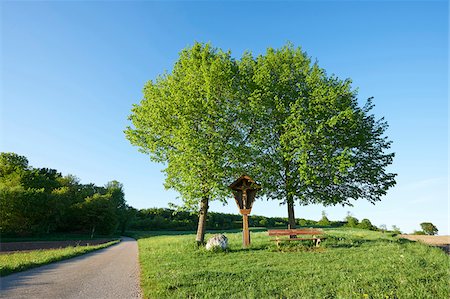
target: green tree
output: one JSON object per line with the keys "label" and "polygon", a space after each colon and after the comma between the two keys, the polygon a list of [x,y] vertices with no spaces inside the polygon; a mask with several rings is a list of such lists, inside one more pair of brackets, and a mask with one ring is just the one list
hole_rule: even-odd
{"label": "green tree", "polygon": [[269,48],[265,54],[254,59],[245,56],[241,63],[252,79],[248,88],[252,90],[248,103],[251,110],[250,125],[252,134],[250,136],[255,158],[254,173],[258,173],[266,196],[287,203],[289,223],[289,227],[295,227],[294,202],[304,205],[310,204],[337,205],[351,205],[351,201],[363,198],[373,203],[379,200],[395,182],[395,174],[386,172],[386,167],[392,163],[394,153],[385,153],[390,147],[391,143],[384,135],[387,125],[383,119],[377,120],[369,112],[373,107],[371,98],[363,108],[358,107],[356,91],[351,90],[351,80],[341,80],[334,76],[329,76],[300,49],[288,44],[280,49]]}
{"label": "green tree", "polygon": [[230,193],[227,187],[231,179],[240,174],[237,168],[242,152],[242,142],[245,129],[240,125],[241,119],[240,112],[243,111],[239,98],[239,75],[236,62],[226,53],[207,44],[196,43],[191,47],[183,50],[171,73],[160,76],[154,81],[149,81],[144,88],[144,97],[139,105],[134,105],[130,119],[134,127],[128,127],[125,131],[127,139],[142,152],[150,155],[151,160],[165,164],[165,187],[178,191],[186,206],[190,208],[199,208],[199,218],[196,241],[203,244],[209,201],[215,199],[225,202]]}
{"label": "green tree", "polygon": [[88,197],[81,203],[77,204],[79,209],[80,217],[81,222],[90,230],[92,239],[96,232],[103,234],[109,234],[113,233],[117,226],[117,216],[115,212],[114,202],[111,199],[111,194],[102,195],[97,193],[92,196]]}
{"label": "green tree", "polygon": [[15,153],[7,153],[4,152],[0,153],[0,177],[4,177],[8,175],[19,171],[23,171],[29,169],[28,162],[27,158],[25,156],[21,156]]}
{"label": "green tree", "polygon": [[11,233],[28,234],[36,232],[48,232],[56,227],[58,220],[56,216],[60,208],[59,201],[55,201],[51,191],[60,185],[57,180],[61,175],[55,170],[44,168],[40,169],[36,169],[29,166],[26,157],[18,155],[14,153],[0,153],[0,205],[1,215],[0,228],[3,233]]}
{"label": "green tree", "polygon": [[325,211],[322,211],[322,217],[318,222],[317,224],[321,226],[330,226],[331,224],[331,223],[327,216]]}
{"label": "green tree", "polygon": [[438,231],[437,227],[433,224],[429,222],[424,222],[420,224],[421,227],[423,232],[424,232],[428,235],[435,235],[439,232]]}
{"label": "green tree", "polygon": [[369,230],[374,230],[375,228],[372,224],[369,219],[362,219],[360,223],[356,226],[359,228]]}
{"label": "green tree", "polygon": [[133,215],[132,208],[127,206],[124,198],[123,187],[119,182],[113,181],[102,187],[95,186],[94,184],[82,185],[76,177],[70,175],[63,177],[56,169],[42,168],[34,168],[28,165],[28,161],[25,157],[12,153],[0,153],[0,233],[27,235],[35,233],[49,233],[53,231],[73,231],[86,228],[103,232],[110,232],[117,227],[117,222],[120,221],[121,229],[125,228]]}
{"label": "green tree", "polygon": [[347,222],[345,226],[354,228],[358,226],[359,222],[359,220],[355,217],[349,212],[348,212],[346,217],[345,220]]}
{"label": "green tree", "polygon": [[132,220],[136,213],[136,210],[130,206],[126,205],[125,195],[123,187],[123,184],[117,181],[113,180],[113,181],[107,183],[105,187],[107,195],[109,193],[113,206],[114,204],[115,211],[117,218],[119,229],[122,234],[124,233],[130,221]]}

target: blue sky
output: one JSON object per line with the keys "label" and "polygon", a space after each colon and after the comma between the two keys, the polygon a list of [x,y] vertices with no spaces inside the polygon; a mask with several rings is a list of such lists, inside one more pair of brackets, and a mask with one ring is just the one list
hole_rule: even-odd
{"label": "blue sky", "polygon": [[[143,84],[165,71],[170,71],[181,50],[195,41],[210,42],[215,46],[230,50],[236,58],[247,50],[257,54],[263,53],[267,47],[280,47],[288,41],[301,47],[329,73],[352,78],[354,87],[359,89],[361,103],[370,96],[375,96],[375,115],[384,116],[390,125],[387,134],[394,142],[393,147],[396,157],[390,171],[398,173],[397,184],[380,203],[372,205],[362,200],[355,202],[354,207],[324,207],[317,205],[296,207],[296,218],[319,219],[324,209],[332,220],[343,220],[348,210],[359,219],[368,218],[375,224],[398,225],[403,231],[412,232],[422,221],[432,221],[439,229],[441,234],[449,234],[448,170],[448,1],[386,1],[372,2],[368,1],[230,2],[161,2],[157,1],[141,2],[26,2],[3,1],[1,5],[1,71],[0,151],[13,152],[26,156],[34,167],[52,167],[66,174],[75,174],[84,183],[104,184],[114,179],[124,183],[127,202],[136,208],[167,207],[168,202],[180,203],[175,192],[164,190],[162,165],[152,163],[126,140],[123,133],[132,104],[141,101]],[[287,209],[276,202],[261,200],[255,203],[252,214],[287,217]],[[227,207],[213,202],[210,210],[234,213],[238,211],[231,199]]]}

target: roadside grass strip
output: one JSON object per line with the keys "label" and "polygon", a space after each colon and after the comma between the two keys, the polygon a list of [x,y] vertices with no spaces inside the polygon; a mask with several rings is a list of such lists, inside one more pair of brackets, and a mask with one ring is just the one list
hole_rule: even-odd
{"label": "roadside grass strip", "polygon": [[278,248],[274,242],[270,242],[266,232],[251,233],[251,249],[242,249],[242,234],[234,232],[225,232],[229,242],[229,250],[210,252],[196,246],[194,234],[186,235],[163,232],[159,236],[154,232],[149,236],[141,235],[138,241],[141,267],[141,284],[145,298],[384,298],[450,298],[450,258],[442,250],[421,244],[398,239],[389,234],[355,229],[325,229],[327,239],[323,241],[320,247],[311,246],[308,242],[288,242]]}
{"label": "roadside grass strip", "polygon": [[5,276],[17,272],[23,271],[32,268],[74,257],[97,250],[108,247],[117,243],[121,240],[115,240],[110,242],[93,246],[79,246],[71,247],[71,246],[59,249],[37,250],[22,252],[6,253],[0,254],[0,276]]}

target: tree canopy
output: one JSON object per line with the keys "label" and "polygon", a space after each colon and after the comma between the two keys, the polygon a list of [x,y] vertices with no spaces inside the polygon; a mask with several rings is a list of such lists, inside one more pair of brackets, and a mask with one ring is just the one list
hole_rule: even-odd
{"label": "tree canopy", "polygon": [[251,53],[246,53],[238,60],[231,58],[231,54],[206,44],[197,43],[183,50],[171,73],[167,73],[146,84],[144,88],[144,97],[139,105],[135,105],[130,116],[132,125],[126,129],[126,138],[142,152],[148,154],[153,161],[164,163],[166,176],[165,187],[177,190],[187,206],[194,207],[200,203],[200,217],[197,240],[203,241],[203,228],[209,200],[216,199],[224,201],[229,197],[228,183],[245,172],[262,184],[264,196],[287,203],[290,227],[295,227],[294,204],[352,205],[352,200],[365,199],[372,203],[379,201],[389,188],[395,185],[395,174],[387,172],[387,167],[393,162],[394,153],[388,153],[391,143],[385,135],[387,124],[382,118],[378,120],[370,113],[373,107],[372,99],[368,99],[363,108],[358,105],[357,93],[351,86],[351,79],[342,80],[330,75],[300,49],[288,44],[279,49],[268,48],[266,52],[254,58]]}
{"label": "tree canopy", "polygon": [[294,202],[303,205],[313,203],[326,205],[352,205],[351,201],[364,198],[373,203],[381,199],[390,187],[395,186],[395,174],[386,172],[386,168],[393,162],[394,153],[386,153],[392,144],[384,134],[388,124],[383,119],[377,120],[370,112],[373,106],[370,98],[361,109],[358,105],[357,92],[351,88],[351,79],[342,80],[334,76],[329,76],[300,49],[288,44],[279,49],[269,48],[266,53],[255,58],[247,55],[242,61],[251,77],[251,93],[248,99],[252,112],[249,125],[252,133],[249,137],[253,151],[254,163],[254,171],[261,182],[266,196],[287,203],[291,227],[295,226]]}
{"label": "tree canopy", "polygon": [[144,88],[144,97],[139,105],[134,105],[130,116],[133,126],[126,129],[126,136],[132,144],[139,147],[140,151],[150,155],[153,161],[165,163],[165,187],[178,191],[186,206],[191,208],[201,204],[197,241],[204,242],[204,226],[209,200],[214,199],[225,201],[229,193],[226,182],[234,175],[237,163],[240,157],[238,150],[243,139],[242,132],[239,127],[240,117],[239,79],[236,62],[226,53],[207,44],[196,43],[191,47],[183,50],[171,73],[159,76],[156,80],[147,82]]}
{"label": "tree canopy", "polygon": [[420,224],[421,227],[423,232],[428,235],[435,235],[439,232],[438,231],[437,227],[433,224],[429,222],[424,222]]}
{"label": "tree canopy", "polygon": [[88,184],[81,184],[77,178],[71,175],[64,176],[55,169],[45,168],[36,168],[29,166],[26,157],[11,153],[0,153],[0,232],[4,235],[27,235],[57,232],[86,232],[106,234],[113,233],[118,227],[123,231],[126,225],[132,216],[133,209],[126,204],[122,184],[116,181],[109,182],[105,187]]}

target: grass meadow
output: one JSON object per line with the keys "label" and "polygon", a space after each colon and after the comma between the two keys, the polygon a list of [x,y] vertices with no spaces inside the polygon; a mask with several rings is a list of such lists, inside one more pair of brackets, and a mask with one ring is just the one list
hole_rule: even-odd
{"label": "grass meadow", "polygon": [[78,240],[85,240],[108,239],[116,239],[120,238],[120,234],[110,235],[95,235],[92,239],[90,234],[84,234],[62,233],[53,233],[49,234],[44,234],[36,236],[28,237],[21,237],[13,236],[15,237],[7,236],[1,236],[1,243],[18,242],[25,242],[46,241],[55,241]]}
{"label": "grass meadow", "polygon": [[252,244],[250,249],[242,249],[242,234],[237,232],[224,232],[229,240],[229,249],[225,251],[210,252],[196,246],[194,233],[182,234],[174,232],[154,232],[150,234],[134,234],[138,239],[141,269],[141,284],[145,298],[384,298],[450,298],[450,257],[439,249],[397,238],[391,235],[364,230],[339,228],[326,230],[327,240],[322,242],[321,247],[316,248],[310,243],[291,242],[278,248],[274,242],[270,242],[266,232],[251,232]]}
{"label": "grass meadow", "polygon": [[119,240],[115,240],[107,243],[93,246],[82,246],[68,247],[60,249],[36,250],[24,252],[6,253],[0,254],[0,276],[3,276],[28,269],[77,256],[96,250],[110,246],[119,242]]}

